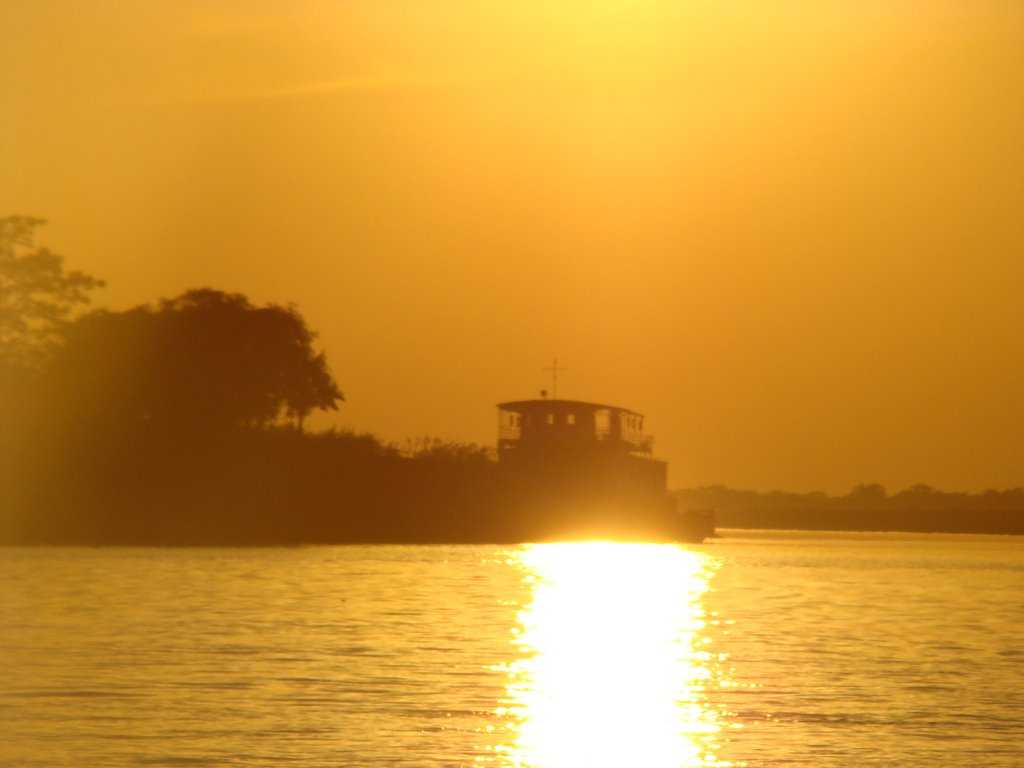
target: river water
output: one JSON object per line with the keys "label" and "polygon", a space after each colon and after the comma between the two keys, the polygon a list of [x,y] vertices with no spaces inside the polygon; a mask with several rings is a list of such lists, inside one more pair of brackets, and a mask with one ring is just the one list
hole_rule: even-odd
{"label": "river water", "polygon": [[518,766],[522,768],[736,766],[1024,766],[1024,540],[999,537],[731,532],[703,546],[588,543],[501,547],[310,547],[279,549],[0,549],[0,766]]}

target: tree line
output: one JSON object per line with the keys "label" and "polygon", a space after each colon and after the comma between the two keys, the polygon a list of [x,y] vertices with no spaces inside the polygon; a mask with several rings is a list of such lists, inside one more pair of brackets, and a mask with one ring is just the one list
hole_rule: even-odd
{"label": "tree line", "polygon": [[314,541],[468,540],[512,535],[494,512],[494,465],[481,447],[424,439],[400,448],[368,435],[343,431],[307,432],[304,423],[314,411],[336,410],[345,399],[311,330],[295,306],[256,305],[243,295],[205,288],[121,311],[87,309],[92,292],[104,282],[82,272],[65,270],[61,257],[35,243],[42,220],[29,217],[0,218],[0,454],[0,543],[275,544]]}
{"label": "tree line", "polygon": [[891,494],[881,484],[858,484],[846,495],[829,495],[822,492],[798,493],[778,491],[764,492],[731,489],[720,485],[700,487],[677,491],[676,496],[682,506],[692,509],[714,509],[719,527],[782,529],[989,533],[1024,534],[1024,488],[1001,490],[992,489],[977,493],[945,492],[924,484],[918,484]]}

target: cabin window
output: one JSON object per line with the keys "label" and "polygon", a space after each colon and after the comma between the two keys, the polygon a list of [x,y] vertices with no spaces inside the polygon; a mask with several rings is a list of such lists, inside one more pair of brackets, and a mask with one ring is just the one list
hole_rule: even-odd
{"label": "cabin window", "polygon": [[576,421],[576,415],[573,413],[569,413],[566,417],[567,425],[575,425]]}
{"label": "cabin window", "polygon": [[550,425],[554,425],[555,423],[555,414],[553,413],[548,413],[546,416],[546,423]]}

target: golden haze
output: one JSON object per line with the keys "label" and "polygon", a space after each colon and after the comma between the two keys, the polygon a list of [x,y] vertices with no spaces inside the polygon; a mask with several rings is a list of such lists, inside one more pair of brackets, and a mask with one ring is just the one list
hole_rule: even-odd
{"label": "golden haze", "polygon": [[919,481],[961,489],[1016,485],[1024,365],[1017,296],[1024,274],[1024,143],[1024,10],[1001,0],[874,3],[633,2],[397,3],[236,0],[120,4],[40,1],[6,4],[0,14],[7,41],[0,55],[0,210],[50,218],[46,242],[111,285],[101,300],[119,308],[204,285],[245,292],[258,301],[295,301],[318,330],[349,401],[341,420],[392,439],[426,433],[485,442],[493,439],[493,402],[532,394],[546,383],[540,368],[557,355],[567,364],[564,395],[620,402],[646,411],[677,485],[722,482],[737,486],[841,489],[873,479],[895,488]]}

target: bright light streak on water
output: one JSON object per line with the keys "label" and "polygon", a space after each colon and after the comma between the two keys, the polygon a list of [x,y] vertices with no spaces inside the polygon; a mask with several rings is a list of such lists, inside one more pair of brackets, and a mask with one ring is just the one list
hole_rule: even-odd
{"label": "bright light streak on water", "polygon": [[668,545],[593,543],[535,545],[518,554],[533,589],[532,602],[520,614],[515,642],[525,657],[509,667],[508,702],[501,712],[515,719],[515,741],[505,749],[511,765],[535,768],[593,768],[639,765],[651,768],[724,765],[715,756],[719,724],[704,695],[711,659],[704,638],[705,612],[701,601],[717,562],[706,555]]}

